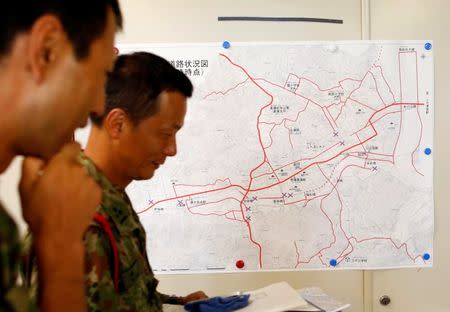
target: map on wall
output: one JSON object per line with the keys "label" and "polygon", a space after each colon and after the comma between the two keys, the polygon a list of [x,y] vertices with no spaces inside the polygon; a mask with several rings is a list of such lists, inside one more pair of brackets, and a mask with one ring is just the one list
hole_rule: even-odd
{"label": "map on wall", "polygon": [[151,180],[131,183],[127,191],[147,233],[147,248],[152,267],[158,273],[258,271],[265,270],[306,270],[367,269],[432,266],[434,225],[433,160],[434,63],[432,41],[353,41],[348,42],[298,42],[123,45],[118,47],[120,53],[147,51],[161,55],[190,77],[195,87],[194,95],[189,101],[185,125],[177,136],[178,154],[168,159]]}

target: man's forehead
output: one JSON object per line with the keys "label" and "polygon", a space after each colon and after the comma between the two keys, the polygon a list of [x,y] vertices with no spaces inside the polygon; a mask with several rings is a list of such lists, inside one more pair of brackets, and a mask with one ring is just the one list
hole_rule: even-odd
{"label": "man's forehead", "polygon": [[173,116],[166,114],[164,114],[159,111],[157,113],[142,120],[141,123],[144,122],[148,124],[155,125],[156,125],[161,129],[171,129],[175,128],[177,129],[182,127],[183,125],[184,118],[174,118]]}

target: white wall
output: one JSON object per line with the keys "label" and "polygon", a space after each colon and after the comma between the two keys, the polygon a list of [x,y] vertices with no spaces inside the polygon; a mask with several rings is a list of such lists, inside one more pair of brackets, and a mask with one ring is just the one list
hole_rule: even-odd
{"label": "white wall", "polygon": [[[250,0],[240,1],[218,0],[176,0],[168,1],[146,0],[122,0],[122,7],[125,14],[125,28],[123,34],[119,35],[118,41],[122,43],[165,42],[190,42],[221,41],[225,40],[234,41],[308,40],[330,40],[361,39],[360,0],[341,0],[337,1],[323,0],[279,0],[273,1]],[[308,23],[217,22],[217,16],[239,16],[299,16],[344,19],[343,25]]]}

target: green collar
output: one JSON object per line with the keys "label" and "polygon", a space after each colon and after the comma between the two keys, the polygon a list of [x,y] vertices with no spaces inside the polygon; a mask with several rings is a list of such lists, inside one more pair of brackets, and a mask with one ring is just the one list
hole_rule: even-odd
{"label": "green collar", "polygon": [[103,215],[109,219],[121,233],[131,232],[141,227],[139,219],[132,207],[130,200],[124,190],[117,187],[98,169],[91,159],[87,158],[83,152],[79,160],[85,167],[87,171],[96,181],[102,189],[102,201],[100,206],[98,207],[97,212]]}

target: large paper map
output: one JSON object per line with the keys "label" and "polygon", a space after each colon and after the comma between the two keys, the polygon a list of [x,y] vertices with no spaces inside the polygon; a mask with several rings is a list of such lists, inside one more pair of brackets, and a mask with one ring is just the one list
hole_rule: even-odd
{"label": "large paper map", "polygon": [[326,269],[355,268],[421,267],[432,265],[433,247],[433,143],[434,73],[432,42],[418,41],[379,42],[354,42],[231,43],[162,45],[119,45],[120,53],[144,50],[163,56],[192,79],[195,87],[194,96],[189,101],[185,125],[177,137],[178,154],[166,162],[149,181],[133,182],[127,190],[147,232],[147,249],[152,267],[159,273]]}

